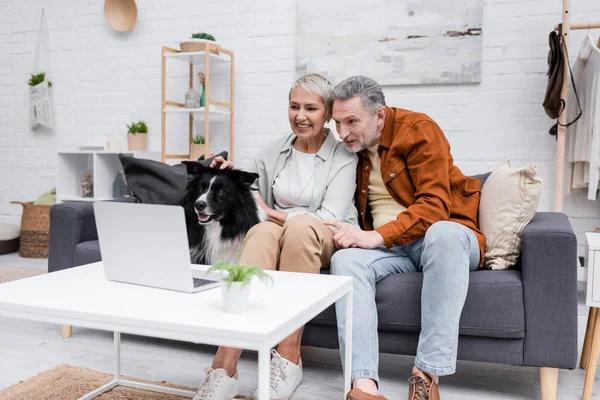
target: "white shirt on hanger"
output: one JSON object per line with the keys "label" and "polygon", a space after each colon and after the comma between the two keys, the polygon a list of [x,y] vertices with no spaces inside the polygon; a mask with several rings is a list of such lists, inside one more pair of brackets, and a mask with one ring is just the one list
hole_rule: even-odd
{"label": "white shirt on hanger", "polygon": [[[600,177],[600,51],[589,33],[583,41],[578,57],[572,69],[573,76],[583,112],[580,119],[566,129],[568,150],[567,149],[568,160],[571,164],[571,189],[579,189],[588,187],[588,199],[596,201],[596,194]],[[574,120],[578,113],[577,101],[571,86],[569,86],[567,113],[567,122]]]}

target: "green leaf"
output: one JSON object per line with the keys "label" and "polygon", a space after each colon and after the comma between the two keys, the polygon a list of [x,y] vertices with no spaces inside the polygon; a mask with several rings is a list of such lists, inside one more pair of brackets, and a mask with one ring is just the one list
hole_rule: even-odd
{"label": "green leaf", "polygon": [[204,136],[196,135],[193,139],[193,143],[196,144],[205,144],[205,138]]}
{"label": "green leaf", "polygon": [[273,281],[271,276],[266,273],[262,268],[255,266],[249,266],[238,264],[233,264],[225,262],[218,262],[207,270],[207,274],[215,272],[226,272],[229,274],[223,279],[229,284],[236,282],[242,282],[244,286],[249,283],[253,277],[257,277],[261,282],[268,283],[272,283]]}
{"label": "green leaf", "polygon": [[[31,77],[27,83],[31,86],[35,86],[41,83],[45,80],[45,74],[46,73],[42,72],[36,75],[30,73]],[[49,80],[48,83],[49,87],[52,87],[52,84]]]}
{"label": "green leaf", "polygon": [[203,32],[199,33],[193,33],[192,36],[193,39],[205,39],[213,41],[217,41],[216,40],[213,35],[206,33]]}

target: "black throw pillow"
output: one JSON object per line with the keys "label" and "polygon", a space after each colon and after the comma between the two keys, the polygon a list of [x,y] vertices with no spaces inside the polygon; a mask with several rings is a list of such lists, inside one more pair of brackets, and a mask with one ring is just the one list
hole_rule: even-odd
{"label": "black throw pillow", "polygon": [[[128,188],[131,192],[141,203],[169,205],[182,205],[188,180],[187,173],[187,167],[183,164],[170,165],[160,162],[152,160],[136,158],[131,155],[120,153],[119,158],[123,167]],[[199,162],[204,165],[209,167],[214,157]],[[228,152],[224,151],[215,156],[221,156],[227,160]]]}

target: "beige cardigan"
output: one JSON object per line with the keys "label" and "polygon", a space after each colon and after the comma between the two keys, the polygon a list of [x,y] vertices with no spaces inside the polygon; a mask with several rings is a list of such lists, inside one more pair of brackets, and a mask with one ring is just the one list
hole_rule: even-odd
{"label": "beige cardigan", "polygon": [[[326,139],[316,154],[313,179],[314,181],[312,197],[309,206],[308,212],[303,212],[290,214],[289,218],[298,215],[311,215],[321,220],[336,220],[346,222],[358,226],[357,212],[353,202],[356,185],[355,179],[356,175],[357,155],[347,151],[343,142],[336,140],[334,134],[329,129],[325,128]],[[258,173],[259,177],[254,183],[253,188],[259,191],[262,198],[269,207],[274,208],[273,187],[274,181],[285,165],[291,151],[296,135],[292,133],[285,137],[279,138],[269,142],[254,159],[247,171]]]}

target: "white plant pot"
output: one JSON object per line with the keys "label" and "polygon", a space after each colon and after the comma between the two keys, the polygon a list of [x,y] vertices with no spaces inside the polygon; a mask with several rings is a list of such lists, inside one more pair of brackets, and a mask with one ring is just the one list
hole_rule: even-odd
{"label": "white plant pot", "polygon": [[223,305],[224,311],[232,313],[242,313],[246,311],[247,312],[250,294],[250,282],[243,286],[242,282],[234,282],[230,284],[225,281],[221,281],[221,286]]}

